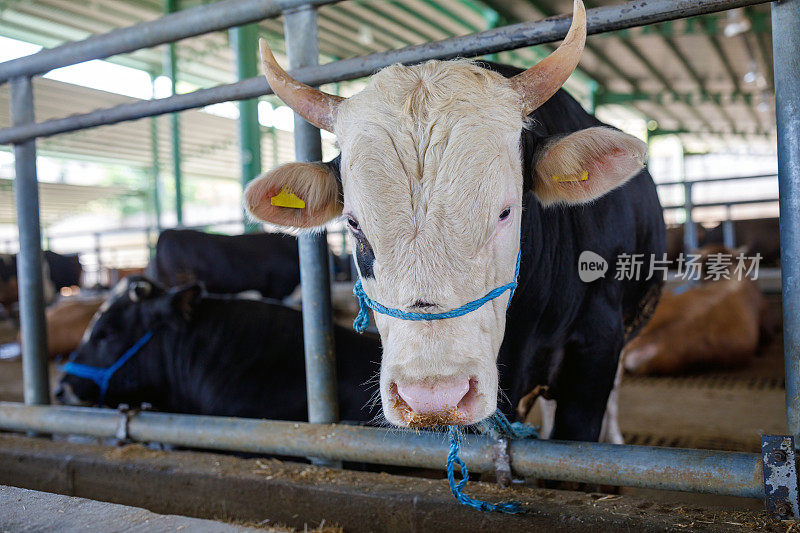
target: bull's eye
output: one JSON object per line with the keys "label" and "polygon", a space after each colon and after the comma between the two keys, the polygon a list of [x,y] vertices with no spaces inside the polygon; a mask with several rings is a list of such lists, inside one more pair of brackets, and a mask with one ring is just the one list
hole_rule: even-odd
{"label": "bull's eye", "polygon": [[353,232],[357,233],[361,231],[360,225],[359,224],[357,220],[351,216],[347,216],[347,221],[348,225]]}
{"label": "bull's eye", "polygon": [[500,213],[499,218],[499,220],[502,221],[506,220],[510,215],[511,211],[511,207],[507,207]]}

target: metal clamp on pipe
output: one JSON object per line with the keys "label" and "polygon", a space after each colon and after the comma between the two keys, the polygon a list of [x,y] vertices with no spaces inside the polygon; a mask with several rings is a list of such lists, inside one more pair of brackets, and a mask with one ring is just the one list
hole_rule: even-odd
{"label": "metal clamp on pipe", "polygon": [[761,442],[763,461],[765,504],[767,511],[774,517],[781,520],[797,520],[800,516],[800,509],[798,505],[798,482],[794,438],[790,435],[761,435]]}
{"label": "metal clamp on pipe", "polygon": [[508,451],[508,441],[504,438],[498,438],[493,446],[494,456],[494,467],[497,483],[501,488],[506,488],[511,485],[512,479],[511,460]]}

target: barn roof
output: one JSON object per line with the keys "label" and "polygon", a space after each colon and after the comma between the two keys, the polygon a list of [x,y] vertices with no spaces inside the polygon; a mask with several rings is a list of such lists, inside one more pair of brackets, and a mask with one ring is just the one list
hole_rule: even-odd
{"label": "barn roof", "polygon": [[[655,122],[650,125],[657,132],[747,133],[762,135],[774,134],[775,124],[772,102],[771,31],[768,4],[733,11],[589,37],[578,81],[596,88],[598,105],[623,105],[634,109]],[[320,48],[324,61],[345,58],[481,31],[504,24],[570,12],[573,0],[350,0],[320,8]],[[0,14],[0,34],[49,47],[162,16],[163,0],[28,0],[6,2]],[[180,79],[204,87],[235,81],[235,60],[229,45],[227,32],[219,32],[179,42]],[[163,50],[155,48],[111,58],[116,62],[159,74],[163,61]],[[530,65],[549,50],[547,45],[499,54],[499,60],[523,66]],[[283,49],[281,19],[272,19],[260,23],[260,33],[273,41],[278,52]],[[620,3],[616,0],[584,0],[587,8]],[[184,0],[178,3],[182,9],[193,7],[208,0]],[[725,34],[737,29],[746,31],[730,36]]]}

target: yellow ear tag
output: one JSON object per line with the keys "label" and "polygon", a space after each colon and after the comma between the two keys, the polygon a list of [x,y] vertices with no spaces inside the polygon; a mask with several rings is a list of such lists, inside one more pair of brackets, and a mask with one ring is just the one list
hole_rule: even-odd
{"label": "yellow ear tag", "polygon": [[558,176],[553,176],[553,180],[557,182],[573,182],[584,181],[588,180],[588,171],[584,170],[582,174],[578,177],[574,177],[562,178]]}
{"label": "yellow ear tag", "polygon": [[302,199],[295,195],[289,187],[283,187],[278,195],[276,195],[270,198],[271,204],[275,206],[299,209],[305,208],[305,203]]}

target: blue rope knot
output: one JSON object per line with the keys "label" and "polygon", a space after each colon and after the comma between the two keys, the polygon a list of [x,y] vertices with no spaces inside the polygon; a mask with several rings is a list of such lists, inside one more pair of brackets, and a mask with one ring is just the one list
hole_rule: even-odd
{"label": "blue rope knot", "polygon": [[400,309],[387,307],[368,297],[363,288],[360,277],[356,282],[352,291],[359,304],[359,312],[353,324],[354,330],[359,333],[363,333],[369,325],[368,308],[378,313],[405,320],[414,321],[425,321],[447,319],[463,316],[478,309],[490,301],[497,298],[509,290],[510,292],[507,308],[510,305],[514,292],[518,285],[517,281],[520,267],[521,249],[517,257],[515,273],[513,281],[502,286],[494,289],[481,298],[469,302],[455,309],[446,312],[434,313],[407,312]]}
{"label": "blue rope knot", "polygon": [[[494,504],[473,498],[462,493],[469,479],[469,474],[466,464],[458,457],[459,445],[459,431],[458,426],[449,426],[449,434],[450,448],[447,460],[447,475],[451,491],[459,503],[466,505],[485,512],[502,512],[510,514],[520,514],[525,512],[520,502],[513,501]],[[494,438],[504,437],[513,439],[533,437],[539,436],[535,428],[518,422],[512,424],[500,411],[496,411],[493,415],[480,424],[478,428],[481,433],[487,433]],[[460,467],[462,478],[457,484],[455,480],[455,464]]]}

